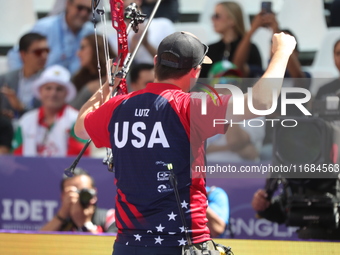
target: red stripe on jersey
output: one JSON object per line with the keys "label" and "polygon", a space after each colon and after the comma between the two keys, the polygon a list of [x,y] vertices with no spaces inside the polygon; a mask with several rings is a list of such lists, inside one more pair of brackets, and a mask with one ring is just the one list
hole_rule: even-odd
{"label": "red stripe on jersey", "polygon": [[[125,225],[130,229],[134,229],[135,227],[123,209],[119,203],[116,203],[116,206],[117,214],[119,214]],[[121,224],[117,218],[117,226],[119,229],[123,229],[122,225]]]}
{"label": "red stripe on jersey", "polygon": [[118,233],[123,233],[119,230],[123,229],[123,227],[120,221],[118,221],[120,220],[116,218],[116,222],[115,220],[116,224],[117,229],[118,227]]}
{"label": "red stripe on jersey", "polygon": [[140,220],[144,219],[143,215],[138,211],[136,207],[127,201],[125,194],[124,195],[120,189],[117,189],[117,192],[121,198],[121,201],[128,206],[128,207],[135,217],[139,222],[143,222]]}

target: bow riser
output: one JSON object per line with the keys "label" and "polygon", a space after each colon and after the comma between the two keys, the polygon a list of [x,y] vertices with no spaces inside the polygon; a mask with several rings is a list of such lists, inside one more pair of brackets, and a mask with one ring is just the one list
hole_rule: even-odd
{"label": "bow riser", "polygon": [[110,0],[111,12],[112,24],[113,28],[117,31],[118,47],[118,55],[120,59],[119,67],[122,67],[128,53],[128,42],[127,29],[126,24],[124,20],[124,1],[122,0]]}

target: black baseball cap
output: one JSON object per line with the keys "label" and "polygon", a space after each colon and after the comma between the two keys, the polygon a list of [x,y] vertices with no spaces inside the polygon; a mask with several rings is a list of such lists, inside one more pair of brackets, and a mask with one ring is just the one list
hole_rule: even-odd
{"label": "black baseball cap", "polygon": [[[212,60],[206,56],[208,50],[208,46],[204,44],[196,37],[192,34],[188,32],[176,32],[163,39],[158,48],[157,53],[157,62],[162,65],[178,69],[187,69],[196,67],[202,64],[212,64]],[[168,60],[161,56],[165,53],[170,53],[174,55],[177,61]]]}

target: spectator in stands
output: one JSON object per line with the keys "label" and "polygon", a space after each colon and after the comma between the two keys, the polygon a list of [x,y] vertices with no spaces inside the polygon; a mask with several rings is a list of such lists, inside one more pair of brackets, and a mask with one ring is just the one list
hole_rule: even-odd
{"label": "spectator in stands", "polygon": [[130,75],[130,83],[132,91],[137,91],[145,88],[147,83],[153,82],[154,78],[154,66],[150,64],[137,64],[131,68]]}
{"label": "spectator in stands", "polygon": [[0,76],[0,81],[1,93],[3,98],[2,103],[2,110],[6,111],[11,116],[19,117],[26,111],[40,106],[40,102],[34,98],[32,87],[34,82],[39,78],[41,72],[45,65],[48,56],[49,48],[45,37],[36,33],[28,33],[21,37],[19,43],[19,49],[20,57],[23,63],[22,68],[9,72]]}
{"label": "spectator in stands", "polygon": [[207,213],[206,213],[208,221],[207,225],[210,230],[210,234],[212,238],[220,237],[225,232],[226,228],[229,223],[229,216],[230,212],[229,205],[229,201],[227,193],[221,188],[213,186],[209,187],[206,187],[208,202]]}
{"label": "spectator in stands", "polygon": [[[38,32],[46,36],[51,50],[47,62],[47,67],[56,64],[61,65],[68,69],[72,73],[80,69],[80,63],[76,53],[79,48],[81,40],[87,35],[93,33],[93,25],[88,21],[91,13],[91,0],[67,0],[66,11],[59,15],[43,18],[37,21],[37,22],[32,29],[32,32]],[[21,67],[22,63],[20,59],[17,46],[16,46],[8,52],[9,65],[10,69],[16,69]]]}
{"label": "spectator in stands", "polygon": [[[100,86],[100,83],[98,69],[98,62],[96,50],[96,39],[94,34],[92,34],[87,36],[82,40],[80,48],[78,51],[78,55],[80,60],[81,66],[80,70],[73,76],[72,81],[76,87],[78,93],[76,97],[70,104],[70,105],[79,110],[84,103],[92,96],[92,94],[98,90]],[[103,84],[106,81],[107,75],[106,61],[104,51],[105,51],[104,46],[103,38],[101,35],[97,35],[98,48],[99,58],[99,62],[101,69],[101,79]],[[110,47],[108,53],[111,59],[115,57],[113,52]]]}
{"label": "spectator in stands", "polygon": [[13,137],[13,129],[11,121],[8,117],[0,113],[0,155],[5,154],[9,154],[11,150],[11,144]]}
{"label": "spectator in stands", "polygon": [[70,81],[70,74],[66,68],[56,65],[48,68],[42,73],[40,77],[33,85],[35,96],[41,100],[42,107],[27,112],[19,119],[13,142],[14,155],[33,156],[58,156],[77,155],[83,147],[85,141],[81,140],[75,136],[73,129],[74,124],[78,115],[78,111],[67,105],[74,97],[76,93],[76,89]]}
{"label": "spectator in stands", "polygon": [[67,0],[55,0],[54,4],[48,15],[50,16],[57,15],[65,11],[66,6],[67,2]]}
{"label": "spectator in stands", "polygon": [[61,182],[61,206],[53,219],[43,226],[40,230],[43,231],[68,231],[89,232],[95,234],[105,232],[116,232],[117,229],[115,225],[115,210],[110,208],[110,210],[98,208],[96,205],[98,198],[94,179],[86,172],[82,169],[76,168],[74,177],[64,178]]}
{"label": "spectator in stands", "polygon": [[[175,32],[175,29],[173,24],[169,19],[165,18],[154,18],[148,30],[148,32],[142,43],[142,44],[137,53],[134,60],[134,64],[142,63],[146,63],[153,64],[153,59],[156,54],[156,50],[161,41],[167,36]],[[130,50],[132,53],[135,48],[145,28],[146,20],[143,24],[139,25],[139,31],[137,34],[133,33],[133,32],[129,34],[128,38]],[[117,36],[115,32],[114,34],[109,37],[109,41],[111,45],[113,50],[117,53]],[[142,0],[124,0],[124,6],[126,7],[131,3],[135,3],[140,7]]]}
{"label": "spectator in stands", "polygon": [[[262,73],[262,65],[260,53],[255,45],[251,43],[251,37],[258,28],[265,25],[264,20],[265,15],[259,14],[254,17],[250,31],[246,32],[245,29],[242,10],[239,4],[232,2],[221,2],[215,6],[215,13],[212,18],[215,31],[220,34],[222,38],[219,42],[209,45],[209,50],[207,54],[212,60],[214,64],[220,61],[227,60],[236,65],[241,72],[243,77],[255,77]],[[210,67],[202,67],[201,77],[207,77]]]}
{"label": "spectator in stands", "polygon": [[[340,77],[333,80],[333,81],[322,86],[318,91],[315,98],[316,100],[320,100],[324,99],[328,96],[336,96],[334,95],[340,96]],[[336,66],[340,73],[340,39],[335,43],[334,48],[334,61]]]}
{"label": "spectator in stands", "polygon": [[[173,22],[177,22],[179,19],[179,5],[178,0],[163,0],[160,5],[159,9],[156,13],[155,17],[162,17],[170,19]],[[158,0],[145,0],[141,1],[143,2],[142,6],[144,13],[150,16],[152,12],[157,1]]]}
{"label": "spectator in stands", "polygon": [[[69,0],[55,0],[55,2],[52,8],[48,14],[48,16],[58,15],[59,14],[65,11],[67,5],[67,1]],[[96,11],[95,13],[95,18],[96,22],[99,22],[100,20],[100,13],[99,15]],[[100,1],[97,8],[99,9],[103,9],[104,3],[104,1]]]}
{"label": "spectator in stands", "polygon": [[[298,43],[297,43],[292,55],[290,56],[289,61],[287,67],[287,71],[285,77],[294,78],[311,78],[311,76],[308,72],[304,72],[299,61],[299,56]],[[282,32],[290,35],[295,36],[290,30],[286,29],[281,29],[277,20],[274,13],[267,13],[263,18],[265,26],[272,29],[273,33],[278,33]],[[304,87],[309,87],[309,84],[300,84],[302,83],[298,84]]]}

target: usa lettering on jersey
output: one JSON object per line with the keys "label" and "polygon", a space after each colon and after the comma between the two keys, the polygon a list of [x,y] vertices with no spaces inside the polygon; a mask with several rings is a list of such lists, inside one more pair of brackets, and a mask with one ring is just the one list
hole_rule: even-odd
{"label": "usa lettering on jersey", "polygon": [[[161,121],[154,123],[150,137],[146,137],[145,133],[142,132],[146,130],[151,127],[149,127],[142,121],[131,123],[125,120],[121,126],[119,122],[115,122],[114,131],[114,141],[117,148],[122,148],[126,146],[129,141],[135,148],[144,148],[145,146],[148,148],[153,148],[155,144],[161,144],[165,148],[170,148],[168,141],[163,129]],[[120,132],[122,136],[120,141],[118,135]],[[133,137],[129,137],[129,134],[132,134]],[[122,128],[122,132],[118,131]],[[146,113],[145,111],[141,113]]]}

